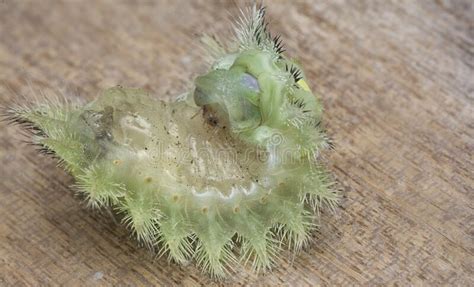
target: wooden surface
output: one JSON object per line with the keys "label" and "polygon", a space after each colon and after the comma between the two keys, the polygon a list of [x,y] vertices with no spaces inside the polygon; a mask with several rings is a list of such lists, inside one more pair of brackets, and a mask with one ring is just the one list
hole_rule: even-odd
{"label": "wooden surface", "polygon": [[[336,150],[329,155],[330,168],[344,191],[344,199],[335,215],[325,214],[314,243],[299,255],[285,259],[272,273],[256,276],[241,270],[225,284],[232,285],[302,286],[307,285],[437,285],[474,286],[474,181],[473,177],[474,163],[474,10],[472,1],[382,1],[267,1],[272,31],[282,34],[288,53],[301,59],[313,91],[322,95],[330,134],[335,140]],[[160,97],[169,97],[186,91],[194,77],[205,69],[197,35],[203,31],[228,32],[229,15],[237,15],[235,2],[183,1],[146,1],[140,4],[129,1],[46,1],[0,0],[0,105],[7,105],[20,95],[30,98],[33,91],[64,91],[74,98],[92,99],[103,89],[118,84],[133,87],[143,87]],[[68,187],[73,183],[71,177],[55,166],[55,161],[37,155],[32,148],[20,142],[19,130],[1,123],[0,139],[0,286],[78,285],[216,285],[193,266],[181,267],[153,257],[129,239],[126,231],[115,224],[107,214],[92,213],[80,204]]]}

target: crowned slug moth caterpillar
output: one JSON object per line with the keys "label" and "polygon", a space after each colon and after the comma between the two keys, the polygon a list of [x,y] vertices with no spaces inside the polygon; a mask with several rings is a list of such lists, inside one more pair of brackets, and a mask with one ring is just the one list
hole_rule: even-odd
{"label": "crowned slug moth caterpillar", "polygon": [[46,101],[30,105],[17,105],[6,110],[6,118],[30,131],[33,143],[41,147],[41,151],[56,156],[64,168],[75,177],[77,189],[92,208],[110,207],[120,215],[122,222],[139,241],[180,264],[193,259],[197,265],[214,277],[225,277],[238,263],[247,264],[257,271],[269,269],[282,246],[297,251],[308,242],[321,206],[335,207],[338,195],[318,157],[320,151],[330,146],[321,124],[322,108],[320,101],[312,93],[298,64],[283,55],[283,47],[279,37],[272,37],[264,19],[266,9],[252,6],[241,14],[235,26],[236,37],[224,47],[214,37],[203,38],[213,55],[214,61],[209,71],[195,80],[194,90],[172,102],[157,100],[141,90],[118,87],[108,89],[94,101],[82,106],[66,102]]}

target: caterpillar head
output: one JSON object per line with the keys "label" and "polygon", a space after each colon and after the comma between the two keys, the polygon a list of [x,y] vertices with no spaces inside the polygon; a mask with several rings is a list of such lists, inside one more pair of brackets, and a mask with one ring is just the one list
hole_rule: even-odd
{"label": "caterpillar head", "polygon": [[298,64],[284,56],[282,42],[279,36],[273,37],[267,29],[267,24],[265,20],[265,9],[254,6],[247,12],[243,12],[239,21],[235,26],[236,36],[235,49],[229,53],[215,39],[207,38],[207,42],[213,49],[218,51],[211,69],[207,74],[199,76],[195,81],[194,100],[197,105],[202,107],[211,124],[216,125],[230,126],[232,131],[257,144],[264,144],[276,132],[291,126],[296,129],[318,124],[321,116],[321,106],[307,85],[305,76]]}

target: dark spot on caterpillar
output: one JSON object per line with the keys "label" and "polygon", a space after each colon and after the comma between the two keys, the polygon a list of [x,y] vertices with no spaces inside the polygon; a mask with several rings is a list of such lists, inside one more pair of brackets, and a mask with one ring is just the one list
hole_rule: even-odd
{"label": "dark spot on caterpillar", "polygon": [[179,198],[180,198],[179,195],[175,194],[172,196],[172,199],[174,202],[178,202]]}
{"label": "dark spot on caterpillar", "polygon": [[208,117],[208,121],[211,126],[217,126],[219,122],[217,118],[215,117]]}
{"label": "dark spot on caterpillar", "polygon": [[80,117],[90,129],[94,134],[96,139],[99,140],[105,139],[108,140],[112,140],[112,136],[110,132],[113,122],[113,107],[108,106],[103,109],[105,110],[99,112],[87,110],[82,113]]}
{"label": "dark spot on caterpillar", "polygon": [[211,111],[207,106],[203,106],[203,113],[204,117],[208,124],[214,127],[218,126],[219,122],[219,120]]}
{"label": "dark spot on caterpillar", "polygon": [[233,211],[235,214],[240,212],[240,208],[237,204],[233,209]]}

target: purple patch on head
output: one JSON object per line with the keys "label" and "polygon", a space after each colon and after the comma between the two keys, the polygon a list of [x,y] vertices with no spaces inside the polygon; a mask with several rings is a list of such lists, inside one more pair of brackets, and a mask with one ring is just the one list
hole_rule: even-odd
{"label": "purple patch on head", "polygon": [[260,92],[260,90],[258,82],[256,78],[249,74],[245,73],[244,74],[241,79],[241,83],[248,88],[253,90],[256,92]]}

